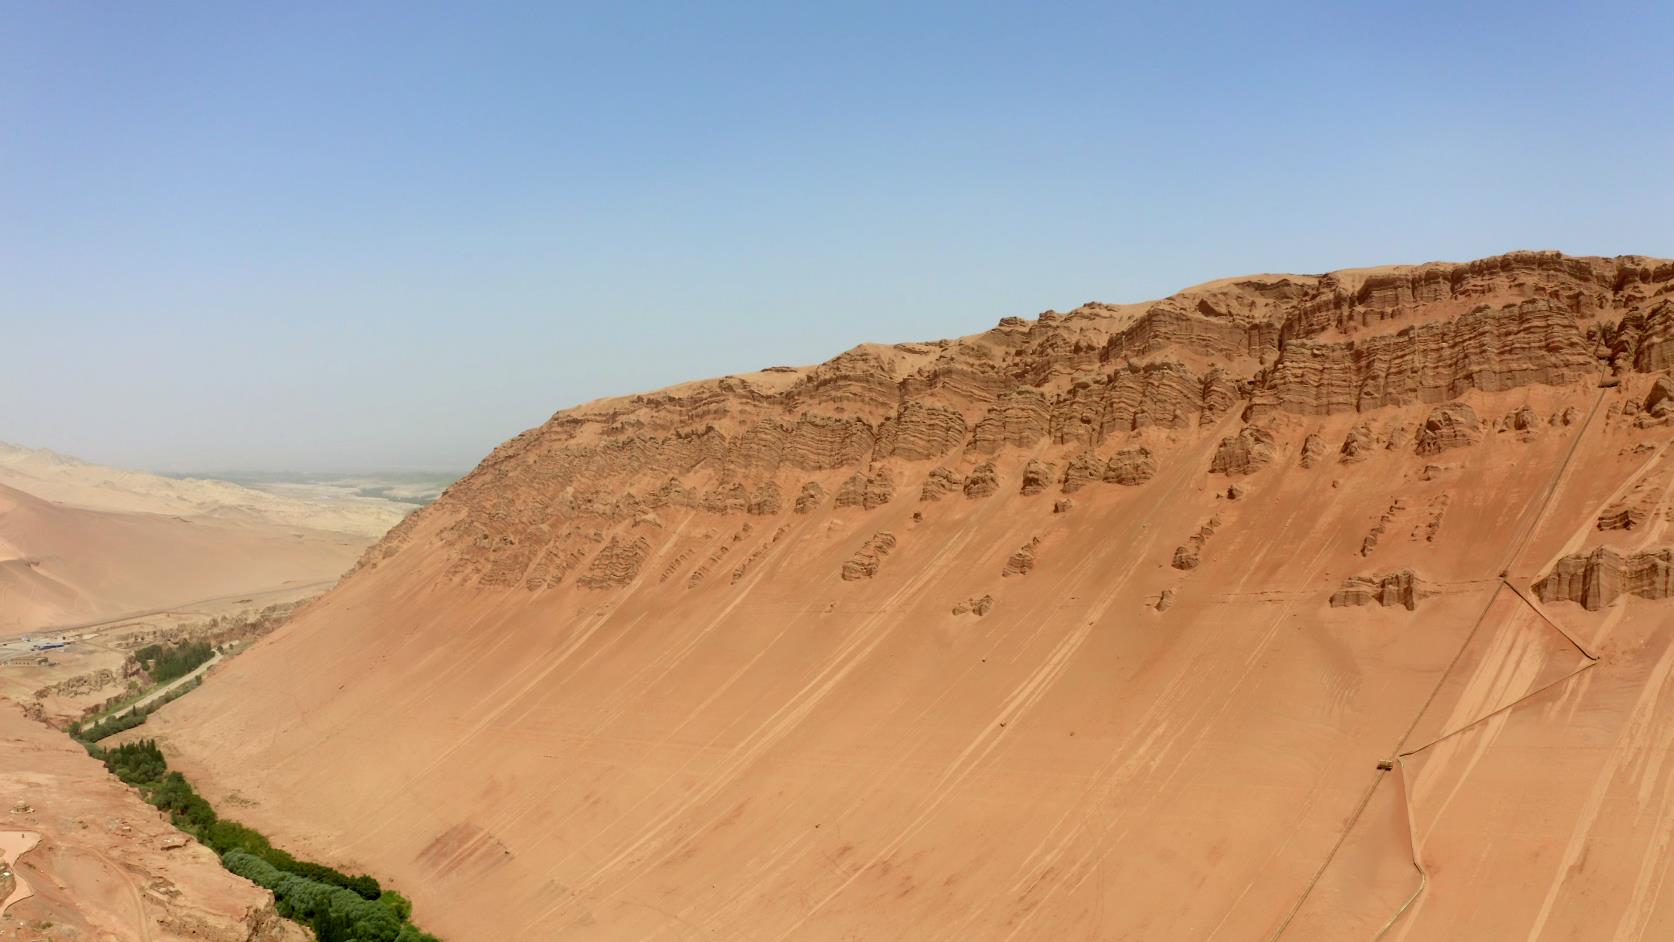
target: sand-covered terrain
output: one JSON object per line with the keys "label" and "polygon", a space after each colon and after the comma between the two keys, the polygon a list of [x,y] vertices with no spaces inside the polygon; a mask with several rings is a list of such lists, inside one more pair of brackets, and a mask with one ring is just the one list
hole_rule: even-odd
{"label": "sand-covered terrain", "polygon": [[249,634],[232,629],[323,592],[354,564],[369,544],[418,505],[359,495],[347,487],[302,489],[279,495],[222,481],[179,479],[97,466],[50,452],[0,445],[0,695],[39,709],[46,720],[62,725],[125,695],[142,680],[131,652],[144,644]]}
{"label": "sand-covered terrain", "polygon": [[0,442],[0,484],[54,503],[96,510],[176,516],[202,521],[269,525],[348,533],[375,539],[381,536],[411,508],[364,495],[347,488],[296,488],[296,493],[247,486],[223,480],[161,475],[92,464],[45,449],[31,449]]}
{"label": "sand-covered terrain", "polygon": [[0,941],[33,942],[44,939],[125,942],[299,942],[308,935],[275,914],[270,894],[223,870],[212,852],[187,838],[66,735],[24,717],[15,705],[0,699],[0,858],[11,877],[0,877],[0,905]]}
{"label": "sand-covered terrain", "polygon": [[293,848],[409,886],[428,927],[447,939],[992,939],[1409,940],[1658,939],[1673,936],[1674,743],[1674,539],[1669,518],[1674,477],[1674,262],[1518,253],[1482,261],[1218,281],[1157,302],[1050,312],[955,341],[858,347],[824,364],[705,381],[568,409],[498,449],[446,494],[385,537],[342,584],[147,724],[201,791]]}
{"label": "sand-covered terrain", "polygon": [[274,494],[225,482],[172,478],[93,465],[47,451],[0,445],[0,638],[192,604],[222,597],[323,588],[348,568],[366,546],[398,522],[414,505],[338,494],[303,497]]}
{"label": "sand-covered terrain", "polygon": [[320,589],[348,568],[368,542],[358,535],[285,526],[238,524],[157,514],[95,510],[62,506],[0,484],[0,636],[98,621],[119,615],[184,605],[220,596],[311,586]]}

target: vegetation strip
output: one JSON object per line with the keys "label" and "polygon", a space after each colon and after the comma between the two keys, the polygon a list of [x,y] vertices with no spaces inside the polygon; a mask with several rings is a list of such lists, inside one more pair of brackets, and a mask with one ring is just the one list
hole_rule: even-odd
{"label": "vegetation strip", "polygon": [[105,750],[82,738],[82,744],[124,782],[137,788],[150,804],[169,814],[174,825],[217,853],[226,869],[274,892],[277,913],[311,928],[320,942],[440,942],[411,923],[411,903],[397,892],[384,890],[374,878],[364,875],[350,876],[325,865],[300,860],[273,845],[264,835],[235,821],[220,818],[179,772],[168,770],[166,760],[153,739],[140,740]]}
{"label": "vegetation strip", "polygon": [[112,715],[89,726],[73,725],[68,732],[86,747],[116,733],[142,725],[151,713],[198,687],[201,683],[201,677],[182,684],[146,706],[134,708],[119,716]]}
{"label": "vegetation strip", "polygon": [[165,684],[188,674],[212,658],[216,649],[207,641],[183,641],[174,645],[152,644],[138,649],[134,654],[135,659],[140,663],[155,684]]}

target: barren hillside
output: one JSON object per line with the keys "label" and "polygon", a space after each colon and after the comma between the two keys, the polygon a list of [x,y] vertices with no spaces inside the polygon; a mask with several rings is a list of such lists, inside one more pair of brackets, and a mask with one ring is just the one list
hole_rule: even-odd
{"label": "barren hillside", "polygon": [[308,498],[274,493],[219,480],[166,476],[98,465],[44,449],[31,449],[0,442],[0,483],[51,502],[80,508],[127,513],[146,513],[188,517],[232,524],[261,524],[348,533],[377,539],[404,516],[406,508],[384,500],[346,496],[322,498],[316,490]]}
{"label": "barren hillside", "polygon": [[345,572],[366,547],[400,521],[411,506],[375,499],[297,497],[273,494],[220,481],[179,479],[95,465],[49,451],[0,443],[0,637],[236,595],[323,586]]}
{"label": "barren hillside", "polygon": [[1225,279],[1152,303],[1049,312],[954,341],[855,348],[821,365],[726,377],[567,409],[510,442],[372,549],[344,584],[154,721],[177,762],[217,803],[233,793],[258,800],[241,814],[297,849],[394,877],[453,942],[516,939],[1653,939],[1674,935],[1669,876],[1674,797],[1670,532],[1674,262],[1519,253],[1474,262]]}
{"label": "barren hillside", "polygon": [[56,505],[0,484],[0,636],[184,604],[224,595],[327,584],[347,569],[368,542],[365,537],[296,527],[235,523],[143,513],[111,512]]}
{"label": "barren hillside", "polygon": [[15,705],[0,699],[0,814],[0,941],[37,942],[44,939],[143,940],[150,942],[298,942],[307,935],[277,916],[269,893],[223,870],[214,854],[174,829],[164,817],[65,735],[26,717]]}

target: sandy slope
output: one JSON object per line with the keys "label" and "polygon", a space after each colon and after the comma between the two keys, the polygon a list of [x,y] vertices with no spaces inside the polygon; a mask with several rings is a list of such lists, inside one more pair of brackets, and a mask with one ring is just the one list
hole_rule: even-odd
{"label": "sandy slope", "polygon": [[[1542,656],[1572,669],[1575,651],[1539,648],[1546,628],[1510,604],[1496,577],[1576,432],[1491,442],[1446,481],[1418,482],[1422,459],[1393,457],[1348,475],[1286,467],[1234,507],[1210,493],[1205,447],[1139,492],[1087,498],[1070,514],[1052,515],[1050,496],[935,507],[914,527],[914,505],[799,520],[741,583],[691,591],[646,577],[624,596],[529,600],[421,589],[387,600],[372,581],[358,581],[171,712],[178,728],[212,725],[215,760],[188,754],[221,787],[265,798],[252,817],[326,854],[386,867],[414,888],[437,929],[460,939],[641,936],[691,927],[758,938],[1261,938],[1282,921],[1373,780],[1384,797],[1396,784],[1375,771],[1420,712],[1449,728],[1542,678]],[[1492,768],[1448,754],[1471,802],[1502,810],[1489,820],[1455,799],[1448,812],[1475,824],[1428,848],[1439,860],[1513,854],[1516,830],[1536,808],[1512,814]],[[1372,566],[1353,551],[1371,523],[1365,511],[1395,494],[1451,496],[1445,544],[1394,544]],[[1422,611],[1329,609],[1324,598],[1342,575],[1415,563],[1445,590]],[[1592,524],[1591,508],[1627,469],[1605,458],[1566,482],[1562,510],[1541,524],[1518,578],[1538,575],[1539,554]],[[1502,938],[1569,881],[1555,861],[1508,881],[1520,894],[1472,934],[1442,933],[1459,918],[1436,901],[1416,916],[1438,922],[1412,938]],[[1467,674],[1487,684],[1515,658],[1537,658],[1490,693],[1450,694],[1423,708],[1490,598],[1504,635]],[[1167,613],[1147,606],[1177,573],[1162,564],[1182,535],[1216,512],[1225,522]],[[893,528],[902,543],[873,584],[851,587],[831,575],[873,528]],[[1346,903],[1317,915],[1353,869],[1337,868],[1303,912],[1293,938],[1339,938]],[[1594,851],[1612,864],[1602,883],[1660,882],[1661,857],[1619,856],[1611,843]],[[1394,864],[1384,896],[1399,902],[1411,888],[1398,828],[1384,842],[1349,849]],[[1569,817],[1543,813],[1552,846],[1600,841],[1576,801]],[[1005,555],[1035,534],[1046,540],[1036,572],[1001,581]],[[1602,735],[1630,752],[1656,744],[1652,729],[1622,729],[1632,711],[1620,710]],[[981,621],[947,614],[953,601],[993,591],[999,606]],[[303,678],[270,669],[327,648],[334,664]],[[1369,925],[1390,915],[1384,899],[1354,896]],[[1537,708],[1525,749],[1552,745]],[[1674,911],[1636,903],[1657,926],[1674,927]],[[1558,910],[1569,921],[1600,902],[1584,897]],[[1453,782],[1428,786],[1418,805],[1445,800]],[[437,563],[416,554],[391,564],[421,572]],[[348,618],[360,627],[353,638],[331,637]],[[390,794],[373,783],[410,783]]]}
{"label": "sandy slope", "polygon": [[[572,409],[500,449],[446,498],[389,537],[367,566],[154,722],[172,757],[212,797],[247,796],[264,831],[412,888],[424,924],[451,939],[1662,939],[1674,932],[1670,601],[1625,597],[1598,614],[1570,602],[1533,603],[1530,585],[1578,549],[1667,545],[1667,493],[1652,496],[1646,524],[1600,531],[1600,513],[1640,480],[1671,480],[1674,425],[1639,419],[1651,372],[1621,368],[1655,352],[1662,283],[1602,260],[1495,259],[1435,271],[1389,269],[1215,284],[1135,312],[1099,309],[883,357],[859,348],[822,368],[734,377]],[[1064,506],[1059,474],[1083,451],[1145,446],[1156,476],[1136,485],[1087,485]],[[1348,578],[1413,569],[1435,594],[1404,607],[1331,607],[1331,594]],[[1599,321],[1640,318],[1625,354],[1615,354],[1622,384],[1600,390]],[[991,458],[998,488],[919,500],[934,464],[977,481]],[[1448,399],[1475,409],[1481,429],[1455,438],[1436,407]],[[1049,487],[1021,493],[1032,459],[1054,463]],[[1212,520],[1198,566],[1170,565]],[[790,502],[806,482],[827,496],[804,514]],[[1218,359],[1243,386],[1181,362]],[[1514,305],[1497,322],[1460,298]],[[952,614],[966,599],[995,600],[987,616]],[[875,564],[871,578],[842,579],[846,562]]]}
{"label": "sandy slope", "polygon": [[52,504],[0,484],[0,624],[0,634],[13,634],[46,626],[81,622],[229,594],[331,580],[349,567],[367,543],[365,537],[309,529],[94,510]]}
{"label": "sandy slope", "polygon": [[175,479],[95,465],[52,452],[0,444],[0,636],[146,611],[232,594],[262,592],[329,581],[348,569],[364,548],[400,520],[410,507],[386,501],[333,495],[279,495],[218,481]]}
{"label": "sandy slope", "polygon": [[90,509],[135,513],[149,513],[344,532],[376,539],[402,518],[407,508],[381,500],[315,492],[304,497],[271,493],[222,481],[170,477],[97,465],[44,449],[31,449],[0,442],[0,483],[51,502]]}
{"label": "sandy slope", "polygon": [[[33,942],[42,938],[164,942],[298,942],[304,933],[275,916],[269,894],[223,870],[211,851],[183,838],[165,819],[61,732],[25,718],[15,705],[0,698],[0,845],[9,860],[14,850],[28,847],[15,868],[29,894],[9,907],[0,925],[0,941]],[[9,813],[19,802],[31,809],[27,814]],[[31,835],[25,839],[7,836],[7,832]]]}

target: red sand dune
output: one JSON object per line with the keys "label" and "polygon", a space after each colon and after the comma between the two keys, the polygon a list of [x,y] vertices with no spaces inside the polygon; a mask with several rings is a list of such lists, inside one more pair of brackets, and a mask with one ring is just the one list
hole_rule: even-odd
{"label": "red sand dune", "polygon": [[369,540],[363,536],[264,523],[240,522],[91,509],[49,502],[0,484],[0,636],[191,602],[231,594],[326,582],[343,573]]}

